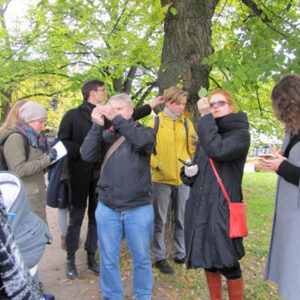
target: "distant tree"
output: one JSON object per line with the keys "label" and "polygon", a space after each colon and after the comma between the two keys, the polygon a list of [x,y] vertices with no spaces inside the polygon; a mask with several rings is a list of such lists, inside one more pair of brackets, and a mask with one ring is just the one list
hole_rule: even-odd
{"label": "distant tree", "polygon": [[152,0],[139,1],[106,1],[58,0],[54,1],[42,0],[28,10],[26,17],[26,25],[15,23],[15,30],[8,28],[5,22],[5,10],[14,0],[9,0],[1,3],[2,15],[2,21],[0,37],[0,62],[3,67],[0,72],[0,82],[2,89],[1,119],[10,105],[17,98],[42,97],[50,102],[54,96],[62,98],[75,96],[77,102],[81,101],[81,97],[76,97],[83,81],[92,78],[99,78],[105,81],[109,95],[125,91],[133,97],[138,105],[142,104],[151,95],[151,91],[156,87],[156,76],[159,66],[162,37],[161,23],[164,17],[159,2],[154,5]]}

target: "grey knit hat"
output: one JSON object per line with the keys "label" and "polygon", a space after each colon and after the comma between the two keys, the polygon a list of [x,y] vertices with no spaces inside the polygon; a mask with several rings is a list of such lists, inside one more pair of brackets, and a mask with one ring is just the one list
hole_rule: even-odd
{"label": "grey knit hat", "polygon": [[47,112],[45,108],[40,104],[36,102],[33,101],[29,101],[22,105],[19,111],[19,118],[27,123],[31,121],[32,121],[40,119],[47,118]]}

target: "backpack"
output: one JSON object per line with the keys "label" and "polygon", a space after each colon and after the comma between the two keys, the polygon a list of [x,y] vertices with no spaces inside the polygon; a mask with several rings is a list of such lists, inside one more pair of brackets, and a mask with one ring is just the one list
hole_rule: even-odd
{"label": "backpack", "polygon": [[[186,140],[188,153],[190,153],[189,151],[188,134],[188,130],[189,130],[188,126],[188,122],[186,118],[184,118],[184,126],[186,134]],[[155,116],[154,119],[154,128],[153,128],[156,134],[157,134],[159,126],[159,116]],[[157,148],[154,148],[153,153],[155,155],[157,154],[156,149]]]}
{"label": "backpack", "polygon": [[29,156],[30,147],[29,146],[29,142],[26,136],[24,135],[20,132],[12,132],[4,139],[0,145],[0,170],[8,170],[7,164],[6,161],[4,154],[4,146],[6,141],[10,135],[14,133],[18,133],[18,134],[22,135],[23,139],[24,139],[25,157],[25,161],[27,161]]}

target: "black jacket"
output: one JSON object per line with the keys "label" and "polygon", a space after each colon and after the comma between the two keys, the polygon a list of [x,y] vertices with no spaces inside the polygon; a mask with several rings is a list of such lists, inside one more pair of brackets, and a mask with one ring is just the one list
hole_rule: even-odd
{"label": "black jacket", "polygon": [[94,124],[84,141],[81,154],[83,159],[92,162],[101,160],[111,145],[122,135],[126,138],[125,140],[110,157],[105,166],[98,182],[99,194],[99,201],[110,208],[118,211],[122,211],[145,205],[152,203],[153,196],[152,193],[150,167],[150,157],[154,149],[155,137],[155,133],[153,129],[149,127],[145,127],[125,119],[120,116],[116,116],[112,121],[114,127],[114,131],[108,130],[104,130],[104,127]]}
{"label": "black jacket", "polygon": [[212,114],[206,115],[199,120],[197,126],[197,132],[199,139],[194,160],[198,165],[199,170],[197,175],[192,178],[187,178],[182,170],[181,177],[184,183],[191,186],[191,193],[186,205],[185,216],[185,239],[187,258],[187,268],[229,268],[234,266],[240,258],[244,256],[244,250],[242,238],[230,239],[228,231],[228,206],[208,160],[209,157],[213,159],[214,163],[232,202],[241,202],[242,198],[242,190],[241,186],[244,166],[250,143],[249,127],[247,117],[245,113],[240,112],[230,114],[217,119],[213,118]]}
{"label": "black jacket", "polygon": [[[79,206],[85,206],[87,201],[86,196],[86,191],[88,191],[93,181],[97,181],[100,169],[100,162],[91,163],[82,160],[79,150],[86,136],[92,125],[91,113],[95,105],[85,101],[79,107],[70,110],[66,113],[61,122],[58,134],[58,139],[62,141],[67,150],[70,187],[70,200],[72,204]],[[137,119],[141,118],[151,113],[151,108],[148,104],[144,106],[134,110],[133,118]],[[107,119],[104,126],[107,128],[111,125]]]}

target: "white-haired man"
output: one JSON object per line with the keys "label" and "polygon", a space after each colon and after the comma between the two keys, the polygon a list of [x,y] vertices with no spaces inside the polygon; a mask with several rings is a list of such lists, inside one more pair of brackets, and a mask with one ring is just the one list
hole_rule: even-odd
{"label": "white-haired man", "polygon": [[[126,139],[118,146],[108,159],[104,158],[101,175],[97,185],[99,193],[96,214],[98,237],[100,248],[100,283],[104,299],[123,299],[123,290],[119,267],[119,258],[121,243],[124,236],[133,260],[133,285],[136,299],[151,299],[152,291],[152,272],[150,254],[150,246],[153,234],[153,224],[154,214],[152,204],[153,197],[151,189],[150,158],[155,142],[155,133],[153,129],[134,122],[132,118],[133,109],[130,97],[124,93],[111,97],[107,106],[96,106],[92,113],[93,125],[82,145],[81,155],[83,159],[92,162],[102,160],[104,155],[110,152],[111,146],[122,136]],[[112,127],[105,131],[104,124],[104,117],[111,121]]]}

